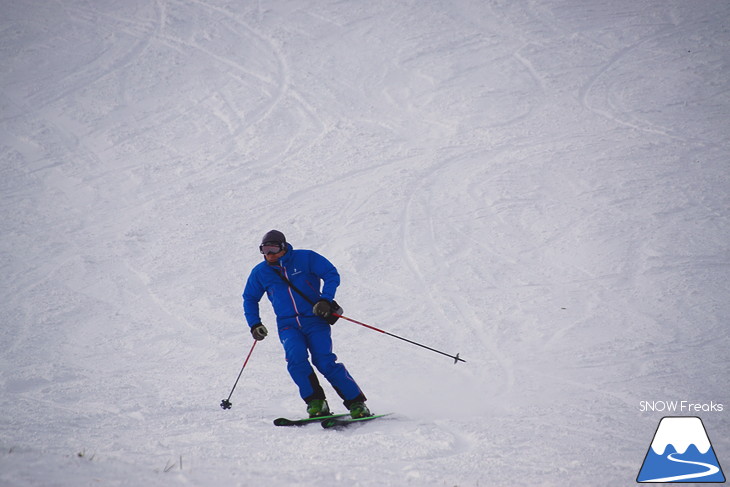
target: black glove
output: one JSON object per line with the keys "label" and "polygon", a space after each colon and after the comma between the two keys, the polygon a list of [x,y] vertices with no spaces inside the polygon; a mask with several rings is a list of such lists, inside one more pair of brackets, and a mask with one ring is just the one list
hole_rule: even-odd
{"label": "black glove", "polygon": [[252,326],[251,329],[251,334],[255,340],[260,341],[264,339],[267,336],[268,332],[266,328],[263,324],[259,323]]}
{"label": "black glove", "polygon": [[318,316],[324,319],[328,324],[333,325],[339,318],[339,316],[332,315],[334,314],[341,315],[343,311],[336,301],[329,301],[325,299],[322,299],[313,305],[313,313]]}

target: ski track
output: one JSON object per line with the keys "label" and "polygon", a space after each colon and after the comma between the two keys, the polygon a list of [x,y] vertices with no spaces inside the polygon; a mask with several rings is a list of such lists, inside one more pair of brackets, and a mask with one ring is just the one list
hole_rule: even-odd
{"label": "ski track", "polygon": [[719,468],[713,465],[701,462],[690,461],[674,458],[675,454],[671,454],[666,457],[673,462],[694,465],[707,468],[707,471],[698,473],[653,479],[644,482],[660,483],[665,482],[673,482],[686,481],[713,475],[719,472]]}
{"label": "ski track", "polygon": [[[414,4],[162,0],[106,5],[70,0],[10,9],[0,24],[0,60],[4,61],[0,147],[4,214],[0,260],[5,296],[0,347],[1,432],[0,483],[76,485],[207,485],[617,485],[633,481],[659,414],[638,413],[639,400],[687,399],[728,403],[727,346],[727,154],[724,52],[730,40],[718,27],[728,7],[657,3],[470,2]],[[394,417],[343,431],[273,428],[271,418],[302,412],[274,336],[257,347],[233,397],[234,409],[222,413],[217,403],[228,393],[251,342],[239,311],[242,279],[259,258],[254,248],[262,231],[282,228],[294,245],[322,251],[339,267],[344,281],[337,295],[347,315],[466,359],[464,365],[344,322],[334,326],[336,351],[367,392],[374,412],[395,412]],[[721,414],[705,416],[720,455],[730,449],[728,423]],[[647,73],[652,68],[669,80],[664,85]],[[683,106],[670,98],[690,89]],[[273,314],[264,308],[264,322],[274,324]]]}

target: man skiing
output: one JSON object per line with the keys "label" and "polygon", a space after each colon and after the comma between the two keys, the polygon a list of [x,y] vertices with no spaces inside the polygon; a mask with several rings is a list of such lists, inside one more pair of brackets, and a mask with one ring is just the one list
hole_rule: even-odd
{"label": "man skiing", "polygon": [[272,304],[276,317],[279,338],[284,348],[288,372],[299,389],[300,395],[307,405],[307,411],[310,417],[326,416],[331,414],[324,392],[313,369],[312,364],[330,383],[343,400],[353,419],[372,415],[365,404],[366,398],[343,364],[337,362],[337,358],[332,349],[331,326],[343,311],[333,299],[341,280],[337,269],[326,258],[311,250],[295,249],[287,242],[283,232],[272,230],[264,235],[259,249],[265,260],[253,268],[247,280],[243,294],[243,306],[245,317],[254,340],[262,340],[269,334],[260,317],[258,304],[265,293]]}

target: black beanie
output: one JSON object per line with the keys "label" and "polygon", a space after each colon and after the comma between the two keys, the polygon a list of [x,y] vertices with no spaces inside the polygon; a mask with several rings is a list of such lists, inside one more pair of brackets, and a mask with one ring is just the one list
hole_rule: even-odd
{"label": "black beanie", "polygon": [[272,230],[267,232],[262,239],[262,244],[269,243],[274,243],[283,244],[287,241],[283,233],[277,230]]}

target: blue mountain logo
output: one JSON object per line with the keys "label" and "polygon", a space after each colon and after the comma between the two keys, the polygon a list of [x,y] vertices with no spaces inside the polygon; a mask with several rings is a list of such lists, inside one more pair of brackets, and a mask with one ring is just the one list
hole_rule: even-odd
{"label": "blue mountain logo", "polygon": [[700,417],[664,417],[660,422],[637,478],[638,483],[668,483],[672,482],[681,483],[689,482],[698,483],[722,483],[726,480]]}

